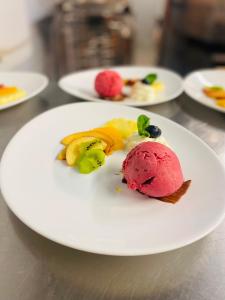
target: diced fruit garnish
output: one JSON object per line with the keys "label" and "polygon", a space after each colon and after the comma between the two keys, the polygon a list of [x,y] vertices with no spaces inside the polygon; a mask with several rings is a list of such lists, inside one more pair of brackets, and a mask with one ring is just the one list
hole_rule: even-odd
{"label": "diced fruit garnish", "polygon": [[163,91],[165,87],[164,86],[161,82],[155,82],[152,84],[152,88],[154,88],[154,90],[159,91],[157,92]]}

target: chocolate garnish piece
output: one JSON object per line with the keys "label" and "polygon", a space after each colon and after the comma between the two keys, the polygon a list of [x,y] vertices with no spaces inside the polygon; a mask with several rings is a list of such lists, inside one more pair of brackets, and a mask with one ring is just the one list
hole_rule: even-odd
{"label": "chocolate garnish piece", "polygon": [[185,194],[189,187],[191,183],[191,180],[187,180],[189,181],[185,181],[179,189],[174,193],[168,196],[155,198],[161,201],[170,203],[174,204],[178,201],[179,201],[181,197]]}
{"label": "chocolate garnish piece", "polygon": [[124,100],[127,96],[127,95],[123,93],[118,95],[117,95],[113,97],[102,97],[102,99],[113,101],[120,101]]}
{"label": "chocolate garnish piece", "polygon": [[124,79],[124,85],[127,86],[132,86],[138,81],[140,80],[137,79]]}
{"label": "chocolate garnish piece", "polygon": [[122,183],[127,184],[127,181],[123,176]]}

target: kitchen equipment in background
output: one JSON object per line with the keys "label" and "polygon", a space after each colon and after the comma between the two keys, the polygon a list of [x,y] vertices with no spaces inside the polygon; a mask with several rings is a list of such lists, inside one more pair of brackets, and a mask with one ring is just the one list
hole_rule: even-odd
{"label": "kitchen equipment in background", "polygon": [[100,1],[96,0],[60,0],[55,7],[51,34],[52,40],[51,45],[53,56],[53,63],[57,77],[75,70],[104,66],[128,64],[131,62],[132,54],[132,46],[134,35],[134,24],[132,15],[127,0],[104,0]]}
{"label": "kitchen equipment in background", "polygon": [[159,64],[168,68],[172,68],[178,72],[184,75],[196,69],[220,66],[225,66],[225,41],[224,37],[225,25],[225,1],[223,0],[168,0],[166,12],[163,22],[163,30],[160,55],[159,60]]}

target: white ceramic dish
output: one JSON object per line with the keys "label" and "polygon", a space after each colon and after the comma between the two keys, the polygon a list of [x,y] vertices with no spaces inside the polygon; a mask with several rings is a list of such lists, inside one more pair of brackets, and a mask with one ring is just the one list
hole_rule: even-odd
{"label": "white ceramic dish", "polygon": [[219,69],[206,69],[202,70],[199,70],[189,74],[184,80],[184,91],[192,98],[198,102],[213,109],[221,112],[225,112],[225,108],[216,105],[215,100],[212,99],[206,96],[202,91],[202,89],[206,86],[221,86],[225,88],[225,70]]}
{"label": "white ceramic dish", "polygon": [[[115,67],[109,68],[116,71],[124,78],[144,78],[147,74],[152,73],[157,73],[159,80],[163,82],[165,86],[165,90],[161,94],[161,100],[160,98],[153,101],[138,101],[134,99],[126,99],[122,101],[114,102],[113,103],[122,105],[139,106],[146,106],[158,104],[166,102],[174,99],[180,95],[183,91],[182,82],[182,78],[177,74],[173,72],[166,69],[155,67],[122,66],[124,67]],[[109,102],[111,103],[112,101],[100,99],[95,91],[94,86],[95,77],[101,69],[90,69],[92,70],[83,71],[75,73],[70,74],[60,79],[59,83],[59,87],[66,92],[72,95],[88,101]]]}
{"label": "white ceramic dish", "polygon": [[48,78],[42,74],[29,72],[0,72],[0,84],[3,84],[7,86],[15,86],[24,90],[25,90],[26,94],[24,97],[18,100],[10,102],[6,104],[2,105],[0,105],[0,110],[1,110],[17,105],[30,99],[38,94],[45,89],[48,84]]}
{"label": "white ceramic dish", "polygon": [[[225,173],[224,168],[214,152],[196,136],[177,124],[161,116],[134,108],[110,104],[90,103],[80,103],[62,106],[46,112],[35,118],[24,126],[14,137],[6,148],[1,161],[0,178],[1,189],[6,202],[13,212],[28,226],[40,234],[54,241],[70,247],[96,253],[114,255],[141,255],[162,252],[178,248],[191,243],[201,238],[213,230],[223,220],[225,209],[225,195],[224,191]],[[121,183],[120,171],[122,162],[126,154],[120,151],[108,157],[105,165],[97,171],[87,175],[81,175],[75,169],[67,167],[62,161],[55,160],[56,155],[61,148],[59,142],[61,138],[75,131],[88,129],[98,126],[115,117],[124,117],[134,119],[141,113],[145,113],[151,117],[152,124],[157,124],[162,130],[164,135],[177,154],[180,159],[185,178],[193,180],[190,188],[183,198],[175,205],[144,197],[138,193],[128,190],[127,186]],[[117,187],[121,187],[121,192],[116,192]]]}

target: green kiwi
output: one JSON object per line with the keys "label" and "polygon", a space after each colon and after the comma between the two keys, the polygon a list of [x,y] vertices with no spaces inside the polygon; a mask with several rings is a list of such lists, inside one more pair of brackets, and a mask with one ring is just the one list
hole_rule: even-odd
{"label": "green kiwi", "polygon": [[91,150],[84,151],[83,155],[81,155],[77,163],[77,167],[78,167],[80,173],[87,174],[97,169],[105,163],[105,154],[103,150],[99,149],[89,149]]}
{"label": "green kiwi", "polygon": [[99,149],[104,150],[106,145],[105,144],[102,140],[96,139],[91,140],[93,141],[86,142],[81,144],[80,147],[80,153],[81,155],[85,152],[91,149]]}

